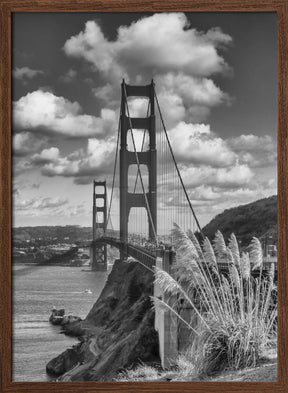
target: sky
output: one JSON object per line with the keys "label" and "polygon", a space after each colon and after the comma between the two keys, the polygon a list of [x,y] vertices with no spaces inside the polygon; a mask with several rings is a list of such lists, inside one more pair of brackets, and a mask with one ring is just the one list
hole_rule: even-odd
{"label": "sky", "polygon": [[[122,79],[131,84],[148,84],[153,78],[170,140],[190,199],[201,226],[226,209],[277,194],[277,18],[275,13],[236,13],[14,13],[12,20],[12,96],[13,226],[60,225],[73,225],[90,226],[92,222],[92,181],[106,179],[110,191],[116,145],[120,100],[120,86]],[[130,103],[136,115],[143,105],[142,100]]]}

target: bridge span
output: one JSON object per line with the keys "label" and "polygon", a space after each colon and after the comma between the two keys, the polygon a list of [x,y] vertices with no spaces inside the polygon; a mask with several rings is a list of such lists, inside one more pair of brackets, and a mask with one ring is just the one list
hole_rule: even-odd
{"label": "bridge span", "polygon": [[[150,270],[158,267],[172,274],[172,268],[177,256],[173,248],[174,239],[170,235],[174,222],[185,231],[189,230],[198,235],[204,240],[204,236],[192,204],[193,189],[186,188],[179,167],[177,163],[163,118],[153,80],[147,86],[133,86],[126,84],[123,79],[121,86],[121,104],[113,174],[105,180],[94,181],[93,188],[93,238],[91,244],[91,264],[92,270],[107,270],[107,246],[116,247],[120,252],[120,259],[124,261],[131,257]],[[169,359],[177,357],[177,324],[171,312],[163,312],[155,308],[155,328],[158,332],[161,361],[164,368],[169,365]],[[136,107],[142,106],[143,100],[147,102],[147,108],[146,115],[137,113],[132,118],[133,101]],[[217,264],[220,273],[229,274],[229,261],[228,257]],[[154,297],[163,299],[164,294],[154,283]],[[272,262],[266,260],[262,269],[269,271]],[[255,270],[250,273],[257,276],[260,270]],[[108,203],[108,189],[110,194],[110,200]]]}

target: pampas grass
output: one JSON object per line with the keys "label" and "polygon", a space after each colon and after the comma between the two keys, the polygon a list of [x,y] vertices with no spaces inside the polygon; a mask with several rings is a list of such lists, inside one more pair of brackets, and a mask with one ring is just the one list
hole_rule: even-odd
{"label": "pampas grass", "polygon": [[124,382],[129,381],[129,382],[150,381],[154,381],[158,379],[159,377],[159,373],[156,368],[155,368],[151,366],[140,363],[136,368],[129,370],[125,370],[118,373],[117,377],[113,380],[119,382]]}
{"label": "pampas grass", "polygon": [[[207,237],[201,246],[191,230],[185,233],[179,226],[175,225],[173,231],[173,236],[176,252],[176,264],[171,275],[159,268],[155,269],[155,281],[163,292],[165,301],[161,300],[161,307],[165,307],[178,316],[184,322],[179,312],[180,305],[174,299],[184,299],[189,305],[198,318],[198,323],[196,328],[185,321],[185,325],[194,333],[194,340],[189,350],[193,353],[194,367],[198,375],[210,375],[223,368],[235,370],[247,367],[255,367],[263,351],[267,346],[275,333],[277,314],[277,306],[271,297],[275,287],[273,282],[274,272],[274,265],[270,270],[266,279],[263,274],[263,258],[261,244],[257,238],[253,238],[249,248],[249,253],[240,254],[236,237],[232,233],[227,246],[222,234],[218,230],[212,245]],[[218,270],[218,262],[227,262],[228,272],[225,276]],[[253,279],[251,271],[259,268],[259,277]],[[191,295],[193,289],[197,291],[198,300],[196,305],[195,298]],[[159,306],[159,299],[152,297],[155,307]],[[173,300],[173,305],[169,300],[170,296]]]}

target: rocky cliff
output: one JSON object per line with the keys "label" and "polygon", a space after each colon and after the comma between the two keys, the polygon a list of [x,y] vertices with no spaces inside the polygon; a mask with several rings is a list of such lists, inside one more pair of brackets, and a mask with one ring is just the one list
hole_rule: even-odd
{"label": "rocky cliff", "polygon": [[158,337],[154,327],[154,313],[150,299],[153,289],[153,273],[136,262],[127,263],[116,260],[102,293],[87,316],[85,320],[68,324],[63,328],[66,334],[79,336],[80,343],[72,348],[67,350],[47,364],[47,373],[60,377],[61,381],[110,381],[114,378],[118,371],[124,368],[131,367],[141,361],[146,362],[159,362],[158,343]]}

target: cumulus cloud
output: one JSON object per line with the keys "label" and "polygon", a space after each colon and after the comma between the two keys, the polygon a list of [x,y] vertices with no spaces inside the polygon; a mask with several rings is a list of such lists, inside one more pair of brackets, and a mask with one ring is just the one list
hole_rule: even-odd
{"label": "cumulus cloud", "polygon": [[195,201],[200,201],[209,202],[214,201],[220,198],[221,198],[219,192],[215,192],[214,187],[203,185],[199,185],[201,186],[196,187],[192,190],[189,191],[189,199]]}
{"label": "cumulus cloud", "polygon": [[190,75],[186,75],[182,73],[170,72],[156,78],[156,88],[159,101],[168,128],[173,126],[180,120],[185,120],[191,122],[198,122],[204,120],[209,114],[212,107],[225,103],[230,104],[230,97],[217,86],[216,86],[212,79],[201,77],[195,77]]}
{"label": "cumulus cloud", "polygon": [[244,164],[242,165],[238,164],[233,167],[228,169],[222,168],[216,171],[214,179],[209,179],[209,184],[223,188],[238,188],[239,186],[243,186],[249,184],[254,175],[253,171],[249,167],[249,166]]}
{"label": "cumulus cloud", "polygon": [[93,88],[95,96],[111,106],[116,106],[120,80],[124,77],[129,83],[140,84],[145,84],[154,76],[163,107],[167,109],[167,124],[172,120],[171,126],[175,125],[177,121],[187,119],[184,115],[189,115],[189,120],[202,121],[209,113],[211,107],[229,101],[229,97],[212,81],[211,76],[217,73],[224,73],[230,69],[218,50],[232,43],[232,38],[218,29],[211,29],[206,32],[200,32],[190,26],[186,16],[182,13],[162,13],[142,18],[128,26],[119,26],[116,40],[107,40],[96,21],[88,21],[83,31],[67,40],[64,46],[65,53],[69,56],[83,59],[93,65],[106,84]]}
{"label": "cumulus cloud", "polygon": [[212,79],[201,77],[197,77],[177,72],[174,73],[170,72],[166,74],[161,76],[157,79],[164,93],[174,92],[182,97],[185,103],[189,105],[193,104],[204,105],[210,107],[217,105],[229,99],[227,94],[223,93],[219,87],[215,85]]}
{"label": "cumulus cloud", "polygon": [[[196,214],[199,213],[198,207],[205,206],[209,206],[209,211],[211,211],[212,207],[228,200],[230,204],[241,199],[241,195],[244,200],[256,199],[260,189],[268,193],[268,187],[262,186],[255,178],[255,174],[247,165],[243,165],[236,163],[235,165],[227,168],[217,168],[209,166],[186,166],[180,165],[180,170],[182,178],[192,206],[197,207]],[[175,170],[157,181],[158,188],[157,192],[159,208],[163,209],[175,209],[180,206],[188,208],[187,202]],[[269,187],[270,192],[272,187]]]}
{"label": "cumulus cloud", "polygon": [[16,67],[12,72],[13,77],[16,79],[24,81],[28,79],[32,79],[39,75],[44,74],[44,72],[40,70],[34,70],[28,67],[22,67],[20,68]]}
{"label": "cumulus cloud", "polygon": [[[219,29],[209,30],[206,34],[190,27],[186,17],[183,13],[162,13],[143,18],[127,26],[119,26],[117,40],[109,41],[104,35],[99,25],[93,20],[86,23],[84,31],[66,41],[63,49],[67,55],[85,59],[94,65],[96,69],[104,74],[115,77],[119,79],[127,74],[135,80],[139,74],[144,73],[150,75],[156,72],[178,71],[180,70],[190,75],[208,76],[214,73],[225,71],[228,67],[224,59],[217,53],[217,48],[231,43],[232,39],[229,35],[225,34]],[[150,36],[153,31],[153,37]]]}
{"label": "cumulus cloud", "polygon": [[22,133],[14,134],[13,137],[12,142],[13,154],[18,157],[22,157],[38,151],[46,144],[47,140],[43,137],[40,139],[36,136],[29,132],[20,132]]}
{"label": "cumulus cloud", "polygon": [[238,154],[242,162],[249,164],[252,167],[264,167],[276,164],[277,160],[277,145],[276,141],[269,135],[258,136],[251,134],[243,134],[241,135],[227,140],[228,145]]}
{"label": "cumulus cloud", "polygon": [[274,149],[275,149],[275,142],[270,135],[259,136],[251,134],[243,134],[237,137],[229,139],[229,143],[235,151],[266,151],[268,152]]}
{"label": "cumulus cloud", "polygon": [[177,126],[169,131],[169,136],[176,158],[181,162],[199,165],[209,165],[215,167],[227,167],[232,165],[236,162],[237,156],[229,147],[225,141],[211,132],[209,125],[201,124],[188,124],[180,121]]}
{"label": "cumulus cloud", "polygon": [[43,175],[51,177],[58,176],[69,177],[82,178],[82,180],[76,180],[76,184],[87,184],[93,177],[105,174],[110,174],[113,168],[116,145],[114,138],[104,141],[105,140],[92,139],[88,139],[87,150],[78,150],[64,157],[59,156],[59,152],[54,151],[53,158],[50,162],[43,165],[41,170]]}
{"label": "cumulus cloud", "polygon": [[42,150],[40,154],[36,154],[31,157],[31,159],[32,163],[37,164],[44,164],[57,161],[59,157],[60,153],[59,149],[55,147],[50,147],[52,148]]}
{"label": "cumulus cloud", "polygon": [[182,173],[184,184],[189,188],[202,185],[210,186],[214,186],[220,188],[240,188],[248,185],[254,176],[254,172],[245,164],[237,164],[228,168],[216,168],[208,166],[194,167],[186,167],[182,169]]}
{"label": "cumulus cloud", "polygon": [[128,100],[128,108],[130,117],[146,117],[149,113],[149,102],[148,98],[140,97],[134,98],[136,97],[128,97],[127,102]]}
{"label": "cumulus cloud", "polygon": [[[272,181],[263,182],[253,178],[253,183],[249,182],[241,184],[239,182],[236,188],[234,183],[231,188],[228,182],[224,188],[222,184],[210,185],[206,181],[200,182],[194,181],[192,186],[187,189],[190,201],[195,209],[196,207],[196,213],[203,225],[202,218],[206,222],[207,218],[211,219],[213,215],[217,214],[228,208],[248,203],[277,194],[277,189],[276,184]],[[166,209],[177,208],[179,205],[179,193],[175,194],[168,190],[165,195],[160,209]],[[182,199],[181,206],[188,208],[187,201]],[[183,213],[188,211],[183,209]]]}
{"label": "cumulus cloud", "polygon": [[22,97],[17,101],[13,103],[13,126],[16,131],[21,131],[28,130],[31,132],[37,132],[73,138],[77,138],[94,136],[103,137],[108,135],[115,131],[116,127],[115,123],[116,113],[109,109],[102,109],[99,117],[83,114],[82,109],[78,102],[71,102],[63,97],[59,97],[48,91],[37,90]]}

